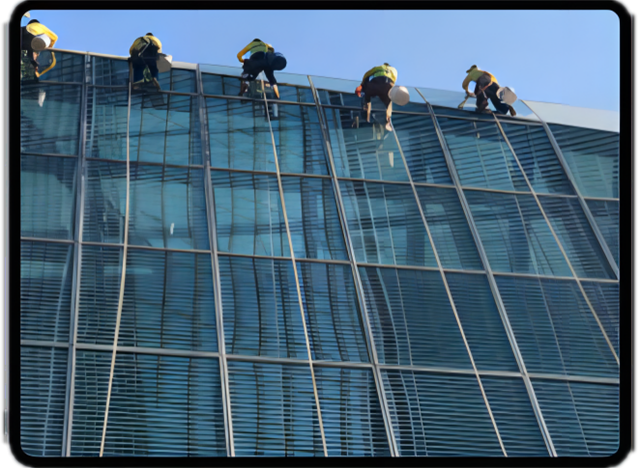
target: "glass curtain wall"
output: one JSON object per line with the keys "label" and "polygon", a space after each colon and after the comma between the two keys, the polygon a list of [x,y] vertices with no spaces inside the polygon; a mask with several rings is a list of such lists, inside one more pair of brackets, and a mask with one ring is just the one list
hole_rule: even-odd
{"label": "glass curtain wall", "polygon": [[27,455],[45,456],[606,456],[618,450],[619,322],[618,134],[526,119],[478,115],[429,101],[429,90],[411,89],[411,103],[393,109],[393,133],[383,130],[384,111],[374,99],[371,123],[367,122],[349,81],[281,73],[280,100],[260,80],[241,98],[236,69],[201,65],[161,74],[162,94],[129,93],[126,60],[60,52],[57,65],[34,85],[21,86],[21,443]]}

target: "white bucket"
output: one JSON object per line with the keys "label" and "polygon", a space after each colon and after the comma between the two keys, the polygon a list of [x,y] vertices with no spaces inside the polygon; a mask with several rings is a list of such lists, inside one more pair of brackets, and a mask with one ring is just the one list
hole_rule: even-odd
{"label": "white bucket", "polygon": [[40,34],[42,35],[35,36],[33,40],[32,41],[31,46],[34,51],[40,51],[46,49],[51,43],[51,39],[45,34]]}
{"label": "white bucket", "polygon": [[409,93],[407,88],[402,86],[398,87],[399,86],[395,86],[389,91],[389,96],[393,103],[402,106],[406,105],[410,99]]}
{"label": "white bucket", "polygon": [[500,87],[496,93],[498,98],[507,105],[511,105],[516,102],[517,96],[512,88],[508,87]]}
{"label": "white bucket", "polygon": [[158,57],[156,62],[159,74],[160,73],[162,73],[170,71],[171,67],[172,60],[172,56],[161,53],[160,54],[159,52]]}

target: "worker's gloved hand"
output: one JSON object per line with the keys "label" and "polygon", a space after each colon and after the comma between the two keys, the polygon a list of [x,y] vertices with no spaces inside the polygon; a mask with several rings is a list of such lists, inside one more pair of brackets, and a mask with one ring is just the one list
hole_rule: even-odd
{"label": "worker's gloved hand", "polygon": [[363,86],[361,85],[356,88],[355,92],[358,97],[361,97],[362,90]]}
{"label": "worker's gloved hand", "polygon": [[243,63],[245,62],[245,59],[241,58],[243,59],[240,59],[240,62]]}

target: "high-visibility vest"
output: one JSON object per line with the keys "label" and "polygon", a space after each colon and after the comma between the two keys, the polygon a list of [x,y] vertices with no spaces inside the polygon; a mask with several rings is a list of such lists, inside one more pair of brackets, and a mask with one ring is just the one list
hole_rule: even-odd
{"label": "high-visibility vest", "polygon": [[394,67],[383,65],[378,67],[374,68],[373,73],[371,76],[373,78],[382,76],[390,79],[394,84],[397,79],[397,71]]}

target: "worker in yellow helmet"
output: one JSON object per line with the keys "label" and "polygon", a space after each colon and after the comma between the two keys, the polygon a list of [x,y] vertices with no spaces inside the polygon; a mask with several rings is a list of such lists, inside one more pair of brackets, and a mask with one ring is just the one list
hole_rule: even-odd
{"label": "worker in yellow helmet", "polygon": [[32,19],[27,25],[21,28],[21,33],[22,65],[21,70],[23,79],[30,79],[35,80],[55,66],[55,55],[49,53],[41,54],[47,49],[52,49],[59,37],[36,19]]}
{"label": "worker in yellow helmet", "polygon": [[158,81],[158,70],[157,63],[158,55],[162,50],[162,42],[149,31],[145,36],[140,37],[135,40],[130,48],[130,60],[132,64],[133,72],[133,81],[132,86],[136,88],[148,83],[152,83],[160,91],[160,85]]}
{"label": "worker in yellow helmet", "polygon": [[[274,75],[274,69],[273,65],[274,50],[273,46],[256,38],[240,51],[237,55],[238,60],[243,64],[243,72],[241,76],[243,81],[239,95],[240,97],[248,90],[250,81],[254,81],[263,70],[274,92],[279,99],[279,92],[276,79]],[[246,53],[250,54],[249,58],[244,59],[243,57]],[[286,64],[286,60],[283,66],[275,69],[283,69]]]}
{"label": "worker in yellow helmet", "polygon": [[[497,94],[500,87],[495,77],[490,73],[482,70],[475,65],[473,65],[465,72],[469,75],[463,81],[462,86],[468,96],[476,98],[476,112],[491,112],[486,109],[488,105],[489,98],[498,112],[506,115],[508,111],[512,116],[516,115],[515,109],[511,106],[501,101]],[[469,92],[468,87],[472,81],[476,83],[475,89],[473,93]]]}
{"label": "worker in yellow helmet", "polygon": [[385,128],[389,131],[392,131],[391,124],[392,102],[389,96],[389,92],[393,87],[397,79],[397,70],[386,62],[383,65],[375,67],[366,72],[363,77],[361,85],[356,90],[356,94],[360,97],[362,92],[365,92],[364,103],[364,109],[367,114],[367,122],[370,122],[371,102],[371,97],[378,96],[386,107],[386,124]]}

